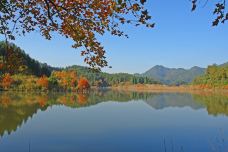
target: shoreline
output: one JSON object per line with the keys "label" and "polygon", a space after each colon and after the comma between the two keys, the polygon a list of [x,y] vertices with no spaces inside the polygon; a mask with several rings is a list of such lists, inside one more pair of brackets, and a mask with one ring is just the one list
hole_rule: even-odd
{"label": "shoreline", "polygon": [[204,89],[206,88],[200,88],[199,86],[189,85],[172,86],[155,84],[148,84],[146,85],[142,84],[139,84],[135,85],[129,85],[113,86],[100,88],[93,86],[91,86],[91,88],[87,90],[81,91],[68,91],[44,90],[46,91],[38,90],[14,90],[16,89],[2,90],[0,88],[0,93],[5,92],[12,92],[31,93],[72,93],[83,94],[91,92],[89,91],[100,90],[105,90],[124,91],[138,92],[157,93],[201,93],[199,92],[206,93],[227,93],[228,95],[228,89],[226,88],[210,88]]}
{"label": "shoreline", "polygon": [[187,85],[176,86],[160,85],[129,85],[127,86],[117,86],[111,87],[109,88],[113,90],[124,91],[129,91],[146,92],[157,93],[161,92],[166,93],[194,93],[204,92],[221,93],[228,93],[228,89],[220,88],[206,88],[208,89],[201,88],[197,87],[199,86]]}

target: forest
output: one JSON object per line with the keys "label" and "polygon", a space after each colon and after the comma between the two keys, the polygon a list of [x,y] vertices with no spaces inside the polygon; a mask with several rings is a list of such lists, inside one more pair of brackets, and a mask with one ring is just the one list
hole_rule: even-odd
{"label": "forest", "polygon": [[228,64],[219,65],[213,64],[215,65],[208,66],[208,67],[205,74],[194,79],[196,80],[193,81],[193,85],[197,85],[203,89],[214,88],[219,88],[228,89]]}
{"label": "forest", "polygon": [[[1,90],[29,91],[79,91],[88,90],[91,86],[98,87],[106,87],[118,85],[137,84],[156,84],[160,83],[151,78],[133,75],[125,73],[111,74],[95,71],[89,68],[80,66],[72,66],[64,68],[60,68],[52,67],[46,64],[41,63],[33,59],[28,55],[21,49],[15,45],[11,44],[7,47],[6,43],[1,41],[0,46],[0,86]],[[8,51],[5,50],[8,47]]]}
{"label": "forest", "polygon": [[[87,67],[80,66],[76,65],[70,66],[63,68],[53,67],[46,64],[33,59],[21,49],[14,44],[11,44],[7,46],[5,42],[0,42],[0,89],[3,90],[28,91],[83,91],[87,90],[91,87],[101,88],[104,87],[108,87],[125,86],[139,84],[163,84],[152,77],[148,77],[144,75],[136,74],[121,73],[111,74],[94,70]],[[205,73],[195,78],[190,84],[197,87],[201,89],[206,89],[217,88],[228,89],[228,64],[219,65],[213,64],[215,65],[208,66]]]}

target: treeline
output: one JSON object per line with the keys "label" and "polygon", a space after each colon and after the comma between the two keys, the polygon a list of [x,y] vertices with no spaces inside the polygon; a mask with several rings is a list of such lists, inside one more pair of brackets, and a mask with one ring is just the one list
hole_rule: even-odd
{"label": "treeline", "polygon": [[202,88],[221,88],[228,89],[228,65],[226,64],[218,66],[219,65],[214,65],[208,66],[207,70],[206,68],[206,73],[202,76],[196,78],[193,82],[194,85],[197,85]]}
{"label": "treeline", "polygon": [[74,66],[67,67],[66,70],[76,70],[78,74],[78,75],[82,75],[86,77],[90,82],[92,86],[102,87],[115,86],[120,85],[139,84],[159,84],[159,82],[154,80],[155,79],[147,77],[135,75],[124,73],[120,73],[112,74],[101,72],[94,72],[94,71],[89,69],[89,68],[74,65]]}
{"label": "treeline", "polygon": [[1,81],[0,88],[3,90],[25,91],[68,91],[79,92],[77,91],[83,92],[89,89],[90,87],[89,81],[84,77],[77,77],[77,75],[75,71],[53,71],[50,77],[48,77],[44,75],[40,77],[37,77],[33,75],[27,75],[19,74],[11,75],[8,73],[2,75],[1,77]]}
{"label": "treeline", "polygon": [[0,124],[0,138],[7,132],[9,134],[15,131],[21,124],[26,122],[29,118],[36,114],[38,110],[44,111],[50,106],[58,105],[62,105],[73,108],[79,108],[92,106],[100,103],[109,101],[120,102],[127,102],[131,101],[142,100],[155,109],[161,109],[171,107],[185,107],[187,106],[194,109],[199,109],[205,107],[208,112],[208,114],[212,115],[217,116],[221,115],[228,116],[228,96],[225,94],[210,94],[212,93],[204,94],[164,94],[131,92],[104,90],[100,91],[98,90],[85,94],[78,93],[78,94],[71,93],[41,92],[37,93],[33,92],[34,93],[17,92],[19,93],[11,92],[0,92],[0,117],[1,115]]}
{"label": "treeline", "polygon": [[96,72],[88,68],[80,66],[73,66],[65,68],[55,68],[39,62],[33,59],[17,46],[13,44],[6,45],[6,42],[0,42],[0,90],[16,90],[23,91],[40,90],[44,91],[48,90],[61,91],[70,91],[83,90],[87,89],[91,86],[100,87],[106,87],[118,85],[139,84],[152,84],[159,83],[151,78],[143,77],[138,76],[124,73],[112,74],[101,72]]}
{"label": "treeline", "polygon": [[101,91],[96,90],[85,94],[80,93],[74,94],[76,93],[66,93],[48,92],[50,93],[44,92],[37,92],[39,93],[33,92],[29,93],[23,92],[0,92],[0,117],[1,115],[0,123],[1,127],[0,128],[0,138],[6,133],[10,134],[15,131],[24,123],[30,118],[37,113],[38,110],[45,111],[49,106],[51,107],[57,105],[63,105],[72,108],[79,108],[92,106],[100,103],[109,101],[120,102],[127,102],[133,100],[138,100],[146,98],[152,98],[153,94],[147,93],[139,93],[135,92],[130,93],[105,90]]}
{"label": "treeline", "polygon": [[76,71],[66,71],[62,69],[58,68],[54,68],[45,64],[40,63],[33,59],[17,46],[13,44],[6,45],[6,43],[2,42],[0,44],[0,89],[3,90],[29,91],[46,91],[50,90],[57,91],[83,91],[89,89],[90,87],[89,81],[85,77],[77,75]]}

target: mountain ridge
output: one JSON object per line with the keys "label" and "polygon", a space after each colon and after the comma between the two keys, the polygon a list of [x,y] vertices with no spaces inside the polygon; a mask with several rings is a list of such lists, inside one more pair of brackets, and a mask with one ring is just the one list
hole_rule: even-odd
{"label": "mountain ridge", "polygon": [[155,65],[155,66],[151,68],[145,72],[141,74],[141,75],[149,77],[153,77],[155,80],[159,81],[164,84],[171,85],[176,85],[187,84],[191,82],[197,77],[204,74],[206,69],[196,66],[194,66],[188,69],[180,68],[169,68],[162,65]]}

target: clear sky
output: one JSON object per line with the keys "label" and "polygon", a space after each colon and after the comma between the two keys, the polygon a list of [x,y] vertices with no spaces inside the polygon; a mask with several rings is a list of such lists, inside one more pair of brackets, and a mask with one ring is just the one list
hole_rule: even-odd
{"label": "clear sky", "polygon": [[[103,37],[99,37],[99,39],[102,43],[107,51],[107,57],[109,64],[114,68],[110,69],[102,69],[105,71],[112,72],[141,73],[156,65],[163,65],[169,67],[180,68],[189,68],[196,65],[197,66],[206,67],[207,65],[215,63],[220,64],[228,61],[228,44],[227,40],[228,32],[228,23],[219,26],[215,28],[210,25],[214,17],[212,13],[214,7],[210,3],[205,7],[203,7],[203,3],[200,4],[199,9],[195,12],[191,13],[191,4],[189,0],[177,0],[173,1],[161,0],[147,0],[148,2],[147,7],[153,17],[153,21],[157,24],[154,29],[149,29],[142,27],[125,26],[123,28],[130,37],[129,39],[116,37],[113,37],[107,34]],[[46,40],[37,33],[34,32],[23,37],[17,37],[15,43],[23,49],[32,57],[42,62],[48,63],[50,65],[63,67],[69,65],[85,65],[79,51],[71,48],[72,42],[58,35],[54,35],[51,41]]]}

